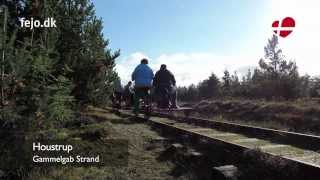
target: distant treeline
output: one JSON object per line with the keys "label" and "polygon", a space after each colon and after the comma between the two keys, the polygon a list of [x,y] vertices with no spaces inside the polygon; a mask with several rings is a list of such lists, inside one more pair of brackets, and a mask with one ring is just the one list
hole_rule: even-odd
{"label": "distant treeline", "polygon": [[224,97],[231,96],[231,97],[258,98],[262,98],[268,100],[274,99],[281,100],[281,99],[286,100],[294,99],[302,97],[320,97],[320,77],[311,77],[308,75],[301,76],[298,72],[298,68],[295,62],[286,59],[286,57],[282,54],[282,50],[279,48],[278,37],[274,35],[271,39],[269,39],[266,47],[264,48],[265,52],[265,58],[260,59],[258,68],[253,71],[248,70],[247,74],[240,79],[235,71],[232,75],[226,70],[221,80],[220,80],[213,72],[209,78],[201,82],[197,85],[191,85],[188,87],[178,87],[178,96],[180,101],[198,101],[204,99]]}

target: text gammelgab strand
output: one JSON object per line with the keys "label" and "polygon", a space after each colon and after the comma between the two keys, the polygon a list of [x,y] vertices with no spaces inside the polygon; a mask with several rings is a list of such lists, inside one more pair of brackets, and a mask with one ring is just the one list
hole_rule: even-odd
{"label": "text gammelgab strand", "polygon": [[[33,143],[33,145],[32,149],[34,153],[32,159],[34,163],[60,163],[64,165],[64,164],[71,163],[96,163],[100,162],[100,158],[99,155],[94,157],[87,157],[79,155],[72,155],[69,153],[73,150],[73,146],[69,144],[65,145],[57,144],[42,144],[39,142],[35,143]],[[65,156],[61,155],[53,157],[52,155],[41,156],[35,153],[38,152],[60,152],[64,154],[68,152],[68,156]]]}

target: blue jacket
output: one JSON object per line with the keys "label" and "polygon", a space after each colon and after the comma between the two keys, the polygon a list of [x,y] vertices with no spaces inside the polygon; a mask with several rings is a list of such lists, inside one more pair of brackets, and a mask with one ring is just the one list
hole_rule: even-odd
{"label": "blue jacket", "polygon": [[152,70],[148,65],[144,64],[139,64],[135,69],[133,73],[132,74],[132,81],[135,81],[135,87],[150,87],[152,86],[152,82],[154,75]]}

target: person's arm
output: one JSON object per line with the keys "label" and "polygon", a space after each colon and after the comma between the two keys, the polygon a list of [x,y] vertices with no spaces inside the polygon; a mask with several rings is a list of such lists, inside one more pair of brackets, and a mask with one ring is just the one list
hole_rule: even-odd
{"label": "person's arm", "polygon": [[158,71],[153,78],[153,86],[156,86],[158,83]]}
{"label": "person's arm", "polygon": [[150,72],[151,76],[152,80],[154,78],[154,74],[152,69],[150,69],[151,74]]}
{"label": "person's arm", "polygon": [[169,70],[170,74],[170,78],[173,85],[176,86],[176,81],[174,76]]}
{"label": "person's arm", "polygon": [[135,68],[131,76],[132,81],[135,81],[135,77],[136,71],[137,68]]}

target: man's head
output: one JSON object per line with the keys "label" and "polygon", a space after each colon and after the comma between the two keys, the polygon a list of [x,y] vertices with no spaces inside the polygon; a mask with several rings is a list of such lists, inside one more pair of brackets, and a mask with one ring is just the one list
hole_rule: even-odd
{"label": "man's head", "polygon": [[144,58],[141,60],[141,64],[148,64],[148,59]]}
{"label": "man's head", "polygon": [[160,68],[160,70],[165,70],[166,69],[166,65],[164,64],[162,64]]}

